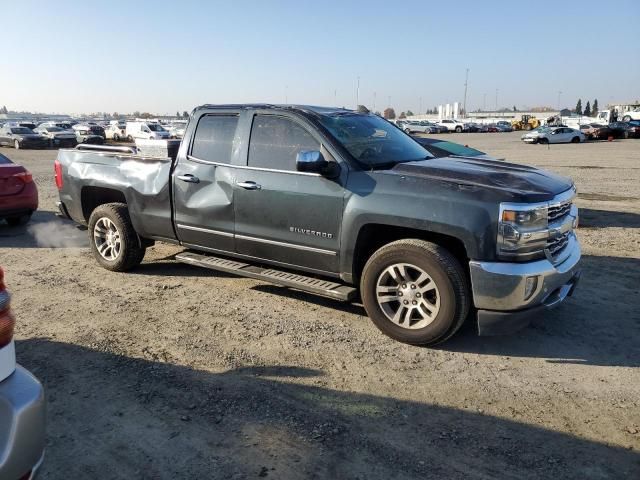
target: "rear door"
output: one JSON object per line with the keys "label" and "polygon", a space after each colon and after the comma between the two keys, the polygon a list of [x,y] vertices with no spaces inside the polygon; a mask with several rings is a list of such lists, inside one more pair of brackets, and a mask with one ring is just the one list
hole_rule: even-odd
{"label": "rear door", "polygon": [[294,116],[274,114],[257,114],[253,119],[246,167],[238,170],[234,195],[236,227],[236,251],[241,254],[305,268],[309,270],[325,272],[338,272],[339,243],[344,191],[340,180],[330,180],[318,174],[296,171],[296,158],[299,151],[322,151],[326,158],[332,156],[322,145],[322,140],[315,130]]}
{"label": "rear door", "polygon": [[234,189],[233,189],[235,168],[230,166],[233,156],[238,154],[235,146],[239,145],[238,128],[239,116],[238,112],[203,114],[198,120],[186,156],[180,155],[173,173],[174,214],[177,236],[183,244],[204,247],[211,250],[234,252]]}

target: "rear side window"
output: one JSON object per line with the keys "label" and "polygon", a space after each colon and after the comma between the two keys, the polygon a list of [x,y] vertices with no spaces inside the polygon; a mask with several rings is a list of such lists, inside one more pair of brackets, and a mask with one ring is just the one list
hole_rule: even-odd
{"label": "rear side window", "polygon": [[195,133],[191,153],[191,155],[199,159],[219,163],[230,164],[234,138],[238,122],[238,117],[229,115],[204,115],[199,121]]}
{"label": "rear side window", "polygon": [[0,165],[4,164],[8,164],[12,163],[8,158],[1,154],[0,155]]}
{"label": "rear side window", "polygon": [[302,151],[315,151],[320,150],[320,143],[304,128],[288,118],[275,116],[259,115],[254,118],[250,140],[248,165],[253,167],[273,169],[277,170],[296,171],[296,155]]}

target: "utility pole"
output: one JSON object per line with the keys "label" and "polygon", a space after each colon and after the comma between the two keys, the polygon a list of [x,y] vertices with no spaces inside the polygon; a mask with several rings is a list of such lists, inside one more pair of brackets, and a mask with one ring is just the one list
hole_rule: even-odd
{"label": "utility pole", "polygon": [[360,82],[360,78],[358,75],[357,80],[356,98],[356,109],[358,108],[359,104],[359,98]]}
{"label": "utility pole", "polygon": [[467,104],[466,106],[467,98],[468,78],[469,72],[469,68],[466,69],[465,81],[464,88],[465,86],[463,103],[464,117],[462,118],[466,118],[467,114]]}
{"label": "utility pole", "polygon": [[563,92],[559,90],[558,93],[558,97],[557,108],[559,112],[561,108],[561,96]]}
{"label": "utility pole", "polygon": [[483,111],[486,111],[486,98],[487,94],[485,92],[483,95]]}
{"label": "utility pole", "polygon": [[420,97],[419,102],[419,108],[418,115],[421,115],[422,109],[422,97]]}
{"label": "utility pole", "polygon": [[496,88],[495,97],[495,110],[497,113],[498,109],[498,94],[499,90],[497,89]]}

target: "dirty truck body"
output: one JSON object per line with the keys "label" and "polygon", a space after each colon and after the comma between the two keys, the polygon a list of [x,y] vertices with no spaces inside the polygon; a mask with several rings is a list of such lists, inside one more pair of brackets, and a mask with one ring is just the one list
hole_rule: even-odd
{"label": "dirty truck body", "polygon": [[128,270],[141,262],[145,248],[159,240],[188,248],[176,260],[204,267],[236,273],[344,300],[360,296],[371,319],[387,335],[410,344],[431,344],[445,340],[457,330],[470,312],[477,317],[480,334],[508,333],[526,325],[534,315],[563,301],[573,290],[580,275],[580,248],[574,232],[579,214],[573,202],[575,188],[571,180],[535,168],[498,161],[455,157],[433,158],[410,137],[377,116],[321,107],[258,105],[201,106],[192,112],[177,158],[153,158],[106,150],[61,150],[55,163],[61,214],[89,227],[92,248],[99,263],[110,270]]}

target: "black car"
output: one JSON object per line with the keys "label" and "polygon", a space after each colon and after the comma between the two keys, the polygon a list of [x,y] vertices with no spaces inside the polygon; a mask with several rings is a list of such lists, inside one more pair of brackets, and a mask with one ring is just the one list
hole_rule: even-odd
{"label": "black car", "polygon": [[611,135],[615,138],[629,138],[631,126],[630,127],[629,122],[611,122],[608,126],[611,131]]}
{"label": "black car", "polygon": [[0,130],[0,146],[6,146],[13,147],[17,149],[24,148],[46,148],[49,144],[49,139],[41,135],[34,132],[30,129],[26,127],[4,125]]}
{"label": "black car", "polygon": [[470,157],[481,159],[496,160],[496,158],[490,156],[483,152],[465,145],[439,139],[418,137],[412,137],[426,149],[430,153],[435,157],[438,158],[453,156]]}

